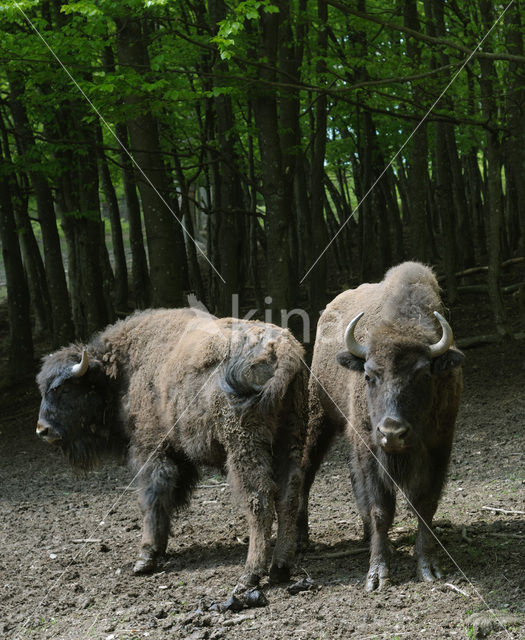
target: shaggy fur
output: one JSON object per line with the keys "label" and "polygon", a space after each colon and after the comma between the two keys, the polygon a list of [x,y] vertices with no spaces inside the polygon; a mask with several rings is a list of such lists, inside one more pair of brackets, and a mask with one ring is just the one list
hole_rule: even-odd
{"label": "shaggy fur", "polygon": [[[453,347],[440,357],[430,361],[428,346],[440,340],[441,330],[432,311],[443,312],[437,281],[430,269],[418,263],[407,262],[389,270],[381,283],[362,285],[339,295],[326,308],[319,321],[309,386],[309,402],[310,418],[303,466],[305,473],[302,501],[298,522],[299,543],[305,545],[308,539],[307,507],[309,491],[317,470],[335,434],[345,431],[351,444],[351,477],[356,500],[364,523],[365,537],[371,537],[370,567],[366,587],[371,590],[388,584],[389,574],[387,533],[394,517],[396,485],[401,487],[418,513],[419,525],[416,543],[416,554],[420,576],[429,581],[440,575],[433,553],[433,539],[426,526],[431,524],[445,480],[462,386],[461,353]],[[381,444],[378,429],[386,419],[407,425],[408,430],[402,451],[388,452]],[[355,336],[366,348],[366,362],[344,350],[344,331],[349,322],[360,312],[365,312],[356,327]]]}
{"label": "shaggy fur", "polygon": [[[39,427],[45,426],[75,466],[89,469],[106,450],[128,449],[131,464],[140,474],[141,489],[139,501],[143,516],[143,535],[139,559],[134,569],[138,573],[154,570],[158,556],[166,550],[171,513],[188,503],[202,464],[227,469],[244,505],[249,525],[250,540],[247,561],[240,583],[253,586],[267,570],[273,509],[277,511],[278,529],[270,576],[286,580],[295,549],[295,524],[302,476],[300,466],[306,431],[306,380],[302,365],[303,349],[287,330],[268,324],[231,319],[222,319],[191,309],[145,311],[106,328],[86,345],[74,344],[46,357],[37,380],[42,394]],[[71,377],[71,366],[80,361],[82,349],[87,347],[90,370],[80,378]]]}

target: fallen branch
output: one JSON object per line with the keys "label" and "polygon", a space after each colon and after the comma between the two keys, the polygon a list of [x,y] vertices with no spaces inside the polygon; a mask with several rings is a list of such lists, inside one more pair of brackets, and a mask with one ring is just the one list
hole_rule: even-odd
{"label": "fallen branch", "polygon": [[[455,277],[459,278],[471,275],[488,272],[488,266],[476,266],[478,267],[473,267],[454,273]],[[505,268],[521,262],[525,261],[525,256],[521,256],[505,260],[507,261],[502,262],[502,268]],[[445,275],[440,275],[438,278],[440,281],[445,279]]]}
{"label": "fallen branch", "polygon": [[[484,284],[475,284],[471,285],[463,285],[458,287],[458,293],[471,293],[476,294],[480,293],[484,294],[488,294],[488,285]],[[510,294],[521,289],[523,287],[525,287],[525,282],[520,282],[522,283],[517,283],[503,287],[501,287],[501,292],[504,294]]]}
{"label": "fallen branch", "polygon": [[519,534],[510,533],[496,532],[491,532],[487,534],[489,536],[506,538],[525,539],[525,535]]}
{"label": "fallen branch", "polygon": [[482,509],[485,510],[502,513],[508,515],[514,514],[525,515],[525,511],[515,510],[508,510],[501,508],[497,508],[486,506],[482,506]]}
{"label": "fallen branch", "polygon": [[346,551],[336,552],[327,553],[314,556],[308,556],[309,560],[314,560],[335,559],[347,557],[358,554],[363,552],[368,551],[369,547],[362,547],[364,548],[359,548]]}
{"label": "fallen branch", "polygon": [[444,586],[454,591],[455,592],[460,594],[467,598],[471,596],[468,593],[461,589],[450,583],[444,583]]}
{"label": "fallen branch", "polygon": [[81,543],[85,544],[90,543],[101,543],[103,539],[91,538],[87,538],[83,539],[75,539],[71,541],[74,543]]}
{"label": "fallen branch", "polygon": [[[462,349],[466,349],[487,344],[497,343],[502,341],[503,337],[499,334],[489,334],[487,335],[483,335],[467,338],[459,339],[457,342],[458,347]],[[525,339],[525,332],[520,332],[510,335],[515,340],[521,340]]]}

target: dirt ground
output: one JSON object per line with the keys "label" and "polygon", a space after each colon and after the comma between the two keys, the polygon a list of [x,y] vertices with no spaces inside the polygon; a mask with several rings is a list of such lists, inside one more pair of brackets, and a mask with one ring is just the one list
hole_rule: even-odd
{"label": "dirt ground", "polygon": [[[430,585],[416,581],[413,553],[415,521],[401,498],[393,530],[392,587],[385,592],[366,594],[363,587],[368,563],[367,550],[360,541],[361,527],[352,495],[347,468],[347,442],[337,441],[313,486],[311,505],[311,547],[297,559],[293,580],[312,577],[318,589],[291,595],[285,587],[264,587],[268,606],[219,614],[205,609],[212,601],[226,601],[241,571],[247,549],[246,529],[243,516],[224,478],[206,469],[189,509],[174,519],[167,560],[158,574],[138,578],[130,573],[140,539],[140,518],[130,471],[115,463],[82,478],[75,477],[58,452],[38,440],[34,434],[39,398],[35,387],[15,389],[0,397],[0,592],[0,637],[114,640],[184,638],[195,640],[244,639],[428,639],[489,637],[497,640],[525,638],[523,615],[525,608],[524,518],[525,506],[525,342],[469,349],[464,369],[465,387],[448,481],[435,521],[446,578]],[[460,306],[453,312],[457,336],[481,333],[491,318],[485,310],[464,315]]]}

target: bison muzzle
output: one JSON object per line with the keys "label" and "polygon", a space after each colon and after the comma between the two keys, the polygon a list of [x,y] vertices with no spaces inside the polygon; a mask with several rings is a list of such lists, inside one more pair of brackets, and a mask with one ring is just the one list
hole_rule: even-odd
{"label": "bison muzzle", "polygon": [[[390,579],[388,530],[393,522],[397,489],[401,489],[418,518],[415,552],[420,578],[429,581],[442,576],[434,550],[434,538],[431,525],[445,481],[462,387],[461,365],[464,355],[454,347],[452,329],[444,318],[437,280],[430,269],[418,263],[408,262],[391,269],[380,284],[365,284],[341,294],[328,305],[319,321],[309,386],[310,421],[303,464],[305,476],[298,526],[299,543],[304,545],[308,538],[307,506],[309,492],[316,472],[335,434],[345,430],[351,445],[350,471],[356,501],[363,521],[365,537],[370,539],[370,565],[365,588],[370,591],[387,585]],[[346,349],[339,352],[344,328]]]}
{"label": "bison muzzle", "polygon": [[229,318],[221,319],[193,309],[143,311],[106,328],[86,345],[74,344],[46,357],[37,379],[42,396],[37,432],[42,439],[61,448],[75,468],[89,470],[105,453],[126,454],[140,481],[139,503],[143,516],[142,543],[134,573],[152,572],[166,549],[172,512],[187,504],[198,479],[198,466],[204,464],[227,470],[245,510],[249,527],[249,546],[245,567],[237,587],[242,589],[256,585],[267,571],[273,513],[277,512],[278,530],[270,571],[271,580],[288,580],[295,547],[295,527],[302,476],[300,465],[306,431],[306,381],[302,363],[303,349],[288,331],[272,325]]}

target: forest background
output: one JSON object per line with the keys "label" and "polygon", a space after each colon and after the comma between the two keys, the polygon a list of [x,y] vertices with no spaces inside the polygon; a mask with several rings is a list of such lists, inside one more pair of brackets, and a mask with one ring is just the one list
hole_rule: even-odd
{"label": "forest background", "polygon": [[[502,265],[520,261],[525,254],[525,65],[523,46],[524,3],[450,0],[247,0],[240,2],[218,0],[24,1],[0,3],[0,236],[4,258],[0,297],[7,295],[8,335],[3,345],[2,383],[15,381],[35,372],[35,344],[59,346],[88,335],[136,308],[187,305],[189,293],[217,315],[232,315],[232,300],[280,323],[282,310],[307,309],[315,332],[315,319],[328,300],[345,287],[380,278],[388,267],[409,258],[435,265],[450,305],[462,294],[458,274],[485,266],[486,281],[478,287],[489,296],[496,338],[512,338],[503,302]],[[518,283],[515,287],[524,306],[525,286]]]}

